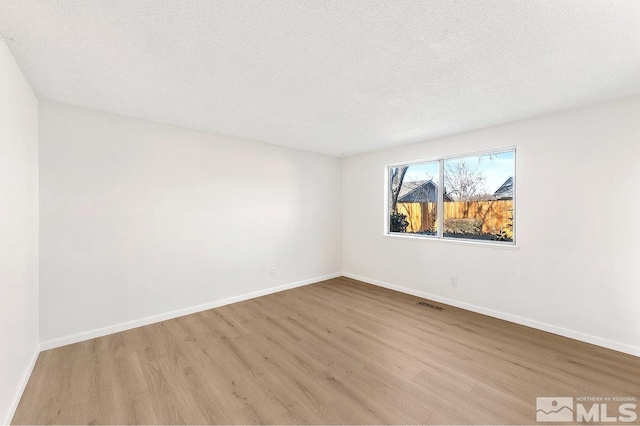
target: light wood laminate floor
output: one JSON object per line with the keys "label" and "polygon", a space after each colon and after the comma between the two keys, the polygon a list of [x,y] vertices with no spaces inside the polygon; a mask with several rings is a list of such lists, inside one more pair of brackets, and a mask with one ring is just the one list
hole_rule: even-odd
{"label": "light wood laminate floor", "polygon": [[[255,424],[260,423],[299,424],[534,424],[536,396],[640,396],[640,358],[628,355],[345,278],[338,278],[59,348],[41,353],[14,417],[13,424]],[[417,303],[422,302],[444,308],[440,311]]]}

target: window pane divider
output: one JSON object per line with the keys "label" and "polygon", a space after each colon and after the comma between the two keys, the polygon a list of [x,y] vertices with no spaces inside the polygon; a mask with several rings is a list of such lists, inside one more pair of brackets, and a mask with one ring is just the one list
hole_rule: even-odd
{"label": "window pane divider", "polygon": [[437,214],[436,219],[437,233],[437,237],[442,240],[444,232],[444,193],[445,189],[444,178],[444,160],[440,159],[439,162],[439,183],[437,188],[438,190]]}

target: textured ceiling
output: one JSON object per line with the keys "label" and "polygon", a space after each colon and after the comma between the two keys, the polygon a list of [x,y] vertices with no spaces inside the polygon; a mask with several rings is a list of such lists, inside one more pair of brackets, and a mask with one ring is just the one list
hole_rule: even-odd
{"label": "textured ceiling", "polygon": [[349,154],[409,143],[622,97],[640,95],[640,0],[498,0],[375,1],[335,0],[192,1],[166,0],[0,0],[0,32],[39,98],[166,123],[334,155]]}

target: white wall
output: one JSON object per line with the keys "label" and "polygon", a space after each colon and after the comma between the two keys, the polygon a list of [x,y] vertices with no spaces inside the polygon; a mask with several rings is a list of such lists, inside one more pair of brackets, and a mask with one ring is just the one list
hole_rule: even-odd
{"label": "white wall", "polygon": [[[110,326],[339,272],[341,268],[341,159],[56,104],[40,102],[40,201],[41,341],[45,342],[78,334],[72,341],[87,337],[83,333]],[[275,277],[269,276],[272,265],[277,268]]]}
{"label": "white wall", "polygon": [[38,117],[38,101],[3,41],[0,39],[0,379],[0,421],[8,421],[13,413],[33,362],[39,340],[38,333]]}
{"label": "white wall", "polygon": [[[420,143],[346,158],[343,173],[343,271],[386,285],[400,286],[413,293],[422,293],[472,309],[640,355],[640,102],[637,97]],[[516,145],[517,149],[517,231],[518,251],[433,241],[403,239],[383,236],[384,210],[384,168],[386,164]],[[458,276],[458,287],[448,285],[450,275]]]}

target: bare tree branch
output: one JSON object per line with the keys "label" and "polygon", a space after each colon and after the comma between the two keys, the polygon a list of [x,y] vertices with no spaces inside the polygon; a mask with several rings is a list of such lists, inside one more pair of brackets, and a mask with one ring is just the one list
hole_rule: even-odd
{"label": "bare tree branch", "polygon": [[402,167],[390,168],[391,196],[391,209],[393,213],[397,213],[397,202],[404,178],[408,168],[408,166],[404,166]]}
{"label": "bare tree branch", "polygon": [[469,166],[465,161],[459,161],[452,164],[446,164],[444,174],[445,187],[448,195],[457,201],[469,201],[481,199],[488,195],[484,186],[486,181],[486,177],[483,172],[479,170],[480,160],[475,168]]}

